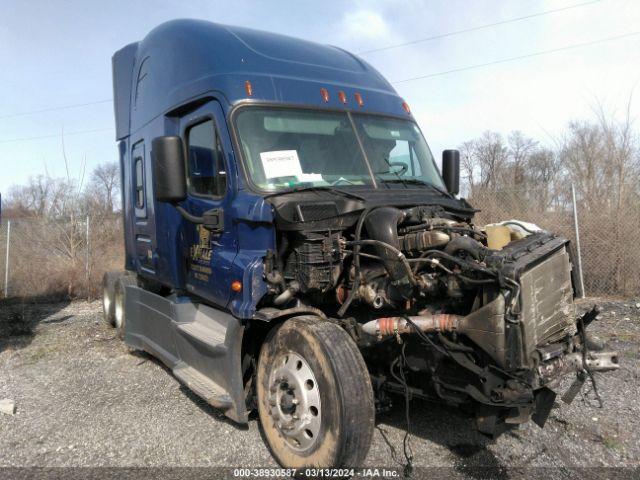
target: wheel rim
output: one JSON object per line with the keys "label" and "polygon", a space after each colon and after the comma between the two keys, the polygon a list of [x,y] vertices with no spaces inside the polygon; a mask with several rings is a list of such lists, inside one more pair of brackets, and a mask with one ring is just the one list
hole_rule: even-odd
{"label": "wheel rim", "polygon": [[291,448],[298,451],[311,449],[318,439],[320,433],[321,419],[321,406],[319,389],[314,373],[304,358],[296,353],[289,352],[277,358],[274,363],[276,366],[269,377],[269,413],[274,422],[276,428]]}
{"label": "wheel rim", "polygon": [[108,289],[105,287],[103,290],[103,305],[104,313],[108,316],[110,312],[111,303],[111,299],[109,295]]}
{"label": "wheel rim", "polygon": [[124,310],[123,299],[123,295],[116,293],[115,306],[114,310],[115,324],[115,328],[121,328],[123,324]]}

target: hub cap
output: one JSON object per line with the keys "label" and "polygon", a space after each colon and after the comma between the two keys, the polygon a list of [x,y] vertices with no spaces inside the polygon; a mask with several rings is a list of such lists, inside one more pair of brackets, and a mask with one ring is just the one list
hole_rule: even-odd
{"label": "hub cap", "polygon": [[290,352],[277,358],[275,362],[275,367],[270,376],[269,383],[269,411],[277,429],[291,447],[296,450],[305,450],[312,447],[320,434],[321,416],[320,394],[315,376],[305,359],[296,353]]}

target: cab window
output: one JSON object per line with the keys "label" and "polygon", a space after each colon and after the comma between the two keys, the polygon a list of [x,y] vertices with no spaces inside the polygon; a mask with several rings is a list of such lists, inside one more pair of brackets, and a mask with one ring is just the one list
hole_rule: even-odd
{"label": "cab window", "polygon": [[143,165],[143,161],[142,157],[135,157],[135,176],[136,208],[141,209],[144,207],[144,186]]}
{"label": "cab window", "polygon": [[199,195],[219,197],[224,195],[226,188],[226,174],[223,154],[219,138],[217,134],[213,120],[208,120],[190,127],[187,131],[188,158],[187,170],[189,193]]}

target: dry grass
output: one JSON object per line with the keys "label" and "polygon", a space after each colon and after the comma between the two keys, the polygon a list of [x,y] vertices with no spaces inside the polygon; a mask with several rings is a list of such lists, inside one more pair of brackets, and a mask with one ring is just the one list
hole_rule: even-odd
{"label": "dry grass", "polygon": [[[120,218],[109,218],[90,222],[90,234],[87,246],[86,223],[71,225],[65,222],[53,222],[29,219],[12,221],[11,230],[9,273],[9,297],[52,299],[95,298],[100,294],[102,277],[105,271],[123,268],[123,245],[122,224]],[[6,225],[0,237],[0,245],[6,246]],[[2,278],[4,278],[4,261],[2,263]]]}

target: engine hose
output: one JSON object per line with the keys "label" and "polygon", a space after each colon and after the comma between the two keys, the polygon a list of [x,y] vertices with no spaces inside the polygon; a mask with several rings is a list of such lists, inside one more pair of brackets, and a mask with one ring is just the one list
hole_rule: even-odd
{"label": "engine hose", "polygon": [[[353,252],[353,261],[355,269],[353,286],[344,302],[336,314],[340,317],[343,317],[353,300],[360,283],[360,258],[359,254],[360,248],[360,244],[355,244]],[[362,230],[367,215],[377,207],[369,207],[363,211],[358,220],[355,232],[355,242],[360,242]]]}
{"label": "engine hose", "polygon": [[456,351],[469,352],[474,352],[474,349],[468,346],[453,342],[448,339],[440,332],[438,332],[438,339],[447,349]]}
{"label": "engine hose", "polygon": [[450,261],[458,265],[463,268],[467,268],[475,270],[484,273],[493,277],[497,277],[496,273],[483,267],[478,266],[471,263],[465,262],[449,254],[439,250],[428,250],[422,254],[418,259],[424,259],[429,256],[433,255],[441,257]]}
{"label": "engine hose", "polygon": [[444,252],[450,255],[453,255],[460,251],[468,253],[476,260],[482,260],[486,254],[487,249],[479,242],[469,237],[464,236],[462,237],[457,237],[450,241],[444,249]]}
{"label": "engine hose", "polygon": [[438,261],[433,259],[427,258],[420,258],[416,259],[407,259],[408,262],[417,264],[413,268],[413,272],[417,273],[421,263],[430,262],[432,266],[439,268],[449,274],[455,276],[463,281],[472,285],[479,285],[492,284],[496,283],[496,279],[477,279],[471,278],[460,273],[451,270]]}
{"label": "engine hose", "polygon": [[291,289],[287,289],[279,295],[273,300],[273,304],[276,305],[281,305],[286,303],[293,298],[293,292]]}
{"label": "engine hose", "polygon": [[398,261],[402,264],[410,283],[415,286],[418,284],[414,276],[409,263],[405,256],[400,250],[393,246],[381,241],[368,239],[364,240],[349,242],[347,242],[347,245],[370,245],[375,246],[381,249],[385,249],[391,251],[395,256],[394,261]]}
{"label": "engine hose", "polygon": [[385,317],[370,321],[362,325],[362,330],[366,333],[376,336],[380,338],[406,333],[411,333],[414,328],[425,333],[429,332],[454,331],[459,328],[461,317],[457,315],[447,314],[434,314],[430,315],[425,315],[405,317]]}
{"label": "engine hose", "polygon": [[517,226],[521,228],[525,231],[531,234],[534,234],[539,232],[530,229],[525,226],[522,223],[514,221],[507,221],[505,222],[501,222],[501,225],[505,226],[508,225],[513,225]]}
{"label": "engine hose", "polygon": [[282,305],[287,303],[293,298],[299,287],[296,282],[292,282],[289,288],[288,288],[278,295],[272,302],[276,305]]}

